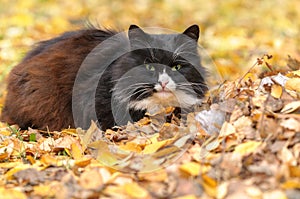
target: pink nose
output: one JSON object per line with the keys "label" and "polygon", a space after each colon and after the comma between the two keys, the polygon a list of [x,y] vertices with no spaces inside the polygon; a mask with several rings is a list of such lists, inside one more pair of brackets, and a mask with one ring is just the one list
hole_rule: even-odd
{"label": "pink nose", "polygon": [[159,81],[159,82],[162,87],[163,90],[169,82],[170,81]]}

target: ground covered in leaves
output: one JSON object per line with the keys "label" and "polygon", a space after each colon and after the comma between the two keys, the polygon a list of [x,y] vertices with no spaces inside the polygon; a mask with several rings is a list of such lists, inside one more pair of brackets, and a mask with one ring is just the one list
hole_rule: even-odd
{"label": "ground covered in leaves", "polygon": [[[138,122],[102,132],[93,122],[88,130],[76,129],[66,129],[60,132],[44,131],[35,129],[19,130],[17,125],[9,126],[0,122],[0,194],[2,198],[181,198],[189,199],[198,198],[284,198],[295,199],[300,198],[300,74],[299,44],[300,15],[297,9],[300,5],[299,1],[244,1],[232,0],[223,2],[194,0],[189,2],[185,1],[135,1],[131,0],[119,1],[39,1],[35,0],[15,1],[3,1],[0,8],[0,17],[6,19],[0,22],[0,87],[1,92],[0,105],[5,97],[5,79],[10,69],[23,57],[25,52],[37,41],[47,39],[67,30],[78,28],[86,18],[105,26],[126,29],[133,23],[143,26],[158,26],[180,31],[191,24],[198,23],[202,29],[200,42],[214,62],[214,71],[219,73],[224,81],[218,85],[212,86],[202,107],[187,115],[178,118],[171,108],[149,116]],[[166,116],[171,121],[165,122]]]}

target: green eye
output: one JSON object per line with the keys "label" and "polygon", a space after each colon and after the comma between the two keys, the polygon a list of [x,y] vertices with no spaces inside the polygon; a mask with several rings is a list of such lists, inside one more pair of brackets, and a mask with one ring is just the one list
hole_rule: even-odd
{"label": "green eye", "polygon": [[151,71],[155,71],[155,69],[153,65],[146,64],[145,66],[147,70]]}
{"label": "green eye", "polygon": [[172,71],[176,71],[180,70],[182,66],[178,64],[179,65],[176,65],[172,67]]}

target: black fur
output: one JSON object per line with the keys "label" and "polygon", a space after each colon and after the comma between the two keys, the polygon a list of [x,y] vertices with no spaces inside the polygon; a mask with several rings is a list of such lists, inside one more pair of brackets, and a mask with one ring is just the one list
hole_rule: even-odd
{"label": "black fur", "polygon": [[[149,98],[159,92],[154,88],[158,81],[158,77],[164,69],[176,83],[177,89],[191,95],[195,94],[198,99],[202,98],[207,90],[204,78],[206,74],[200,62],[200,58],[197,52],[197,42],[199,35],[199,28],[195,25],[188,28],[181,34],[148,34],[134,24],[129,28],[128,35],[120,34],[120,40],[108,40],[119,33],[113,31],[93,29],[68,32],[57,38],[42,42],[24,58],[22,62],[11,71],[8,82],[8,92],[1,119],[11,124],[18,123],[22,128],[33,127],[42,129],[59,130],[63,128],[71,127],[78,126],[85,128],[89,127],[91,119],[98,120],[102,130],[117,125],[125,124],[129,121],[136,121],[143,117],[148,110],[135,108],[132,104]],[[122,47],[127,51],[111,61],[106,68],[102,70],[102,63],[111,56],[115,56]],[[170,69],[175,65],[182,65],[181,69],[175,72]],[[155,71],[150,71],[145,68],[148,63],[155,68]],[[105,45],[105,49],[101,48],[107,41],[111,42]],[[154,105],[160,106],[160,102],[156,101]]]}

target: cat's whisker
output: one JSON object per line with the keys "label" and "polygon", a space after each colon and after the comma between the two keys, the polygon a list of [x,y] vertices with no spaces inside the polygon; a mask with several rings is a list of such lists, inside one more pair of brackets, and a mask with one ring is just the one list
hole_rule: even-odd
{"label": "cat's whisker", "polygon": [[123,77],[116,80],[112,80],[109,82],[117,82],[130,78],[132,78],[132,76],[125,76],[127,77]]}
{"label": "cat's whisker", "polygon": [[130,94],[126,97],[121,99],[124,101],[127,101],[129,99],[133,96],[139,93],[142,93],[137,96],[139,96],[143,94],[147,91],[149,91],[149,88],[144,88],[136,90],[135,91],[131,93],[127,93]]}
{"label": "cat's whisker", "polygon": [[176,85],[179,86],[202,86],[206,87],[208,86],[204,83],[194,83],[190,82],[192,83],[180,83]]}
{"label": "cat's whisker", "polygon": [[203,89],[208,87],[205,85],[201,85],[193,84],[195,85],[190,84],[186,84],[186,85],[179,84],[177,87],[178,90],[187,91],[187,92],[196,93],[194,92],[198,93],[194,90],[197,90],[201,92],[202,93],[204,93],[205,90]]}
{"label": "cat's whisker", "polygon": [[122,92],[130,90],[133,90],[131,89],[138,86],[142,86],[148,88],[152,88],[153,86],[148,83],[135,83],[137,84],[132,84],[125,88],[125,89],[121,87],[117,86],[110,90],[113,92],[115,92],[119,90]]}

